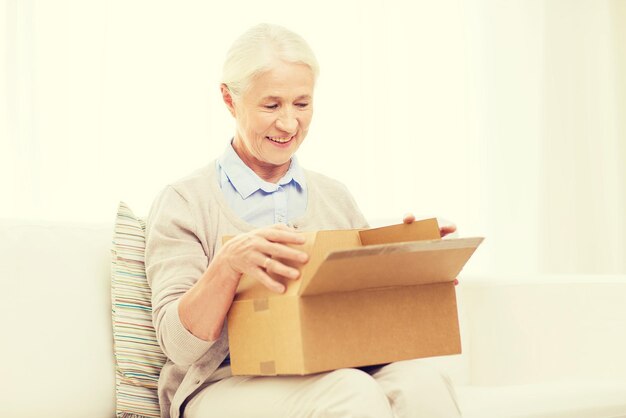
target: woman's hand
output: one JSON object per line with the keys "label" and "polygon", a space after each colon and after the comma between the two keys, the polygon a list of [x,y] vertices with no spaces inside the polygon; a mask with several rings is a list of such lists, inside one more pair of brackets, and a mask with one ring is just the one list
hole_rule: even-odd
{"label": "woman's hand", "polygon": [[231,305],[241,277],[244,273],[259,281],[271,290],[280,293],[284,292],[286,286],[269,276],[271,275],[296,279],[300,274],[298,270],[284,263],[302,264],[308,261],[308,255],[304,252],[288,247],[287,244],[304,244],[305,236],[281,224],[270,227],[256,230],[235,236],[225,243],[210,263],[202,278],[181,297],[178,310],[181,323],[192,334],[205,341],[216,341],[221,334],[226,316]]}
{"label": "woman's hand", "polygon": [[308,255],[304,252],[287,246],[287,244],[302,244],[306,241],[304,235],[284,225],[278,224],[273,226],[256,230],[243,234],[238,235],[227,241],[219,252],[219,256],[238,280],[244,273],[257,280],[274,292],[283,293],[286,287],[278,281],[273,279],[270,275],[276,275],[290,279],[297,279],[300,274],[299,270],[287,264],[302,264],[308,262]]}

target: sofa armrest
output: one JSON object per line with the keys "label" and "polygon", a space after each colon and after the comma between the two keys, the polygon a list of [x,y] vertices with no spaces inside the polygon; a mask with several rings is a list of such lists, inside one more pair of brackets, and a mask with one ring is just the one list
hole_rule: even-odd
{"label": "sofa armrest", "polygon": [[605,379],[626,377],[626,359],[623,355],[626,349],[626,276],[605,276],[570,275],[566,276],[484,277],[464,277],[459,288],[464,304],[465,325],[469,334],[469,367],[470,383],[474,385],[505,385],[534,383],[564,379]]}
{"label": "sofa armrest", "polygon": [[110,288],[111,225],[0,219],[0,281],[2,288],[0,295],[0,312],[4,331],[0,352],[3,362],[0,371],[6,389],[0,392],[1,416],[30,417],[82,417],[107,418],[115,415],[115,363],[113,355]]}

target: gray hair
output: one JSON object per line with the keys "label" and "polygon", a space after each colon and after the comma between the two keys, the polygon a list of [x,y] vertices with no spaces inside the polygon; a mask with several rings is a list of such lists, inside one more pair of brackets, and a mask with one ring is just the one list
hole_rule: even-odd
{"label": "gray hair", "polygon": [[301,36],[281,26],[263,23],[251,28],[239,37],[229,49],[223,69],[222,81],[228,88],[234,99],[242,96],[255,76],[272,68],[278,60],[294,63],[301,63],[309,66],[316,80],[319,73],[319,65],[311,48]]}

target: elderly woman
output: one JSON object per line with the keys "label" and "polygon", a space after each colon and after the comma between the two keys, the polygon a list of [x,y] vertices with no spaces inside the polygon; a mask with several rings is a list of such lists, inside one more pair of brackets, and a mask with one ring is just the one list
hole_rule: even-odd
{"label": "elderly woman", "polygon": [[[153,318],[159,342],[168,359],[162,370],[158,387],[162,416],[175,418],[244,417],[459,417],[453,391],[447,379],[427,368],[419,360],[399,362],[369,370],[343,369],[308,376],[248,377],[232,376],[230,372],[228,341],[225,319],[242,275],[248,274],[276,293],[284,292],[284,286],[269,274],[297,280],[300,272],[278,259],[306,264],[307,254],[287,245],[304,243],[302,230],[365,228],[367,223],[346,187],[332,179],[301,167],[294,155],[307,135],[313,112],[314,88],[319,65],[310,48],[301,37],[281,27],[263,24],[253,28],[241,36],[232,46],[225,61],[221,91],[224,103],[236,122],[235,134],[218,160],[167,186],[154,201],[147,223],[146,262],[147,276],[152,290]],[[223,235],[237,236],[221,245]],[[454,227],[442,228],[442,235],[454,231]],[[415,219],[410,215],[403,221],[411,222]]]}

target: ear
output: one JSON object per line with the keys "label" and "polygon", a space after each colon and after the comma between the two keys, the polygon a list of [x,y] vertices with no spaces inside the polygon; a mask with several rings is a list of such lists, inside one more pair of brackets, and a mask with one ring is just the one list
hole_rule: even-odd
{"label": "ear", "polygon": [[226,84],[222,83],[220,86],[221,91],[223,99],[223,100],[232,116],[234,117],[236,116],[234,103],[233,102],[233,98],[231,93]]}

